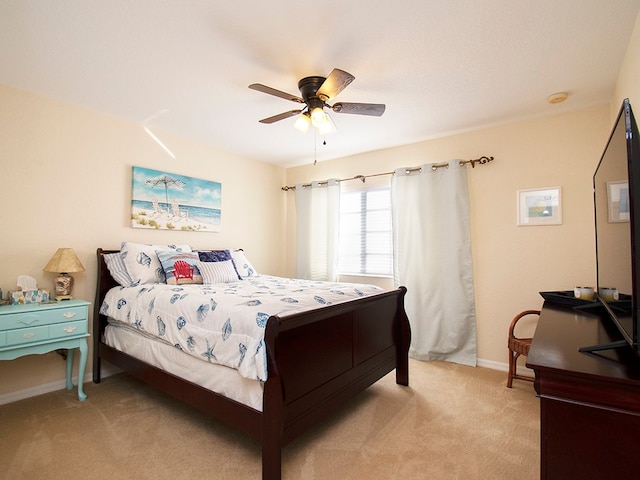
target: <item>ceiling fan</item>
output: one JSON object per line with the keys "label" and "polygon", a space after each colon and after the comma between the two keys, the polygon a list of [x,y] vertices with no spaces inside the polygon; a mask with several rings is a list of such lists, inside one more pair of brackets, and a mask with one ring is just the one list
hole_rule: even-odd
{"label": "ceiling fan", "polygon": [[353,114],[375,116],[381,116],[385,110],[385,104],[357,103],[351,103],[341,102],[331,105],[327,102],[332,100],[354,80],[354,76],[345,71],[334,68],[328,77],[314,76],[305,77],[298,82],[298,87],[302,96],[293,95],[258,83],[250,84],[248,88],[306,105],[300,109],[287,111],[283,113],[259,120],[260,123],[269,124],[298,115],[294,127],[301,131],[306,132],[311,124],[315,126],[322,135],[335,131],[335,125],[324,109],[326,107],[337,113]]}

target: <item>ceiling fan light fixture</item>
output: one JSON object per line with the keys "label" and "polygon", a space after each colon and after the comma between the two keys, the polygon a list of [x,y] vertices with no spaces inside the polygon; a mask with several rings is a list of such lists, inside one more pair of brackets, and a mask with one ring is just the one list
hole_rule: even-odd
{"label": "ceiling fan light fixture", "polygon": [[311,119],[309,113],[307,112],[302,112],[296,120],[294,124],[294,128],[303,133],[307,132],[309,128],[311,123]]}
{"label": "ceiling fan light fixture", "polygon": [[315,128],[319,128],[328,121],[328,116],[321,107],[316,107],[311,110],[311,121]]}
{"label": "ceiling fan light fixture", "polygon": [[329,115],[325,113],[324,114],[324,119],[321,124],[317,126],[318,130],[321,135],[324,135],[336,132],[337,130],[333,121]]}

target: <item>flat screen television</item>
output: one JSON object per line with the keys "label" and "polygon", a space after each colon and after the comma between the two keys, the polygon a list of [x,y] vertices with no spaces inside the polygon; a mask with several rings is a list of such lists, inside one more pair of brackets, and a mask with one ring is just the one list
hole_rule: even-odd
{"label": "flat screen television", "polygon": [[639,305],[640,297],[640,285],[638,281],[640,274],[640,232],[640,136],[629,100],[625,99],[623,103],[608,142],[593,177],[596,242],[597,290],[597,300],[606,312],[605,316],[611,319],[621,334],[622,340],[613,343],[583,347],[580,351],[595,351],[629,346],[637,350],[640,325]]}

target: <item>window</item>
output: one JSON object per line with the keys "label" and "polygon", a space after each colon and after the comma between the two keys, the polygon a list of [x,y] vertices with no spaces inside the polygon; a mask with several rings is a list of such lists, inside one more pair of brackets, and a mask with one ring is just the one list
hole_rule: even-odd
{"label": "window", "polygon": [[392,220],[391,213],[391,192],[389,187],[364,190],[343,192],[341,195],[339,263],[340,274],[360,275],[393,276]]}

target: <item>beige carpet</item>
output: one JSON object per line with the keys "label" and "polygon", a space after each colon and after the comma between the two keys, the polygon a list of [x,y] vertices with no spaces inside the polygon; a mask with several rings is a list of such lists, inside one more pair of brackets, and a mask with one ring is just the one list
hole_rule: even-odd
{"label": "beige carpet", "polygon": [[[410,361],[410,388],[396,386],[393,372],[349,403],[343,410],[322,425],[285,447],[283,455],[283,480],[408,479],[450,480],[454,479],[527,480],[539,479],[539,403],[530,382],[514,381],[514,389],[506,389],[506,373],[480,368],[471,368],[449,363]],[[76,390],[56,392],[0,406],[0,478],[13,479],[238,479],[261,479],[260,448],[257,442],[158,393],[125,374],[106,378],[100,385],[86,383],[87,401],[78,403]]]}

